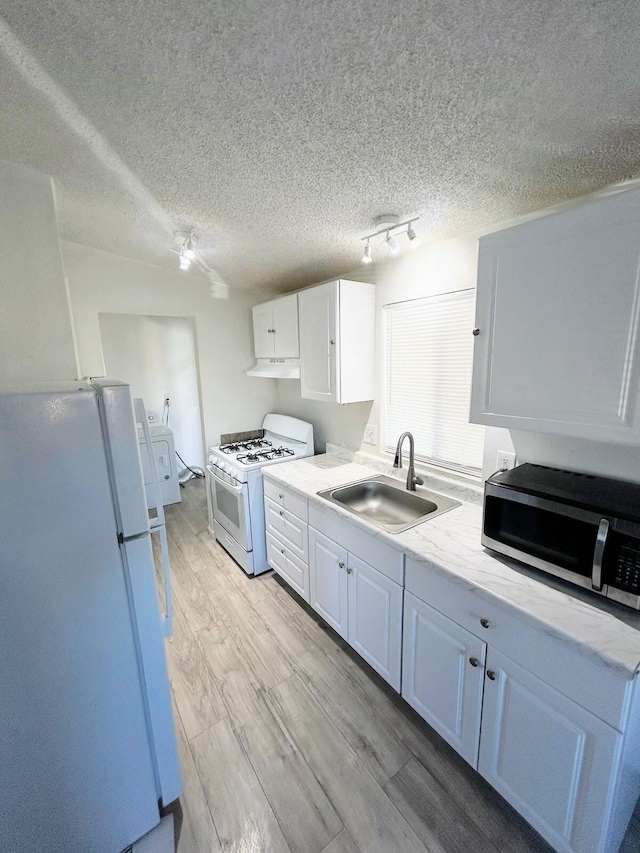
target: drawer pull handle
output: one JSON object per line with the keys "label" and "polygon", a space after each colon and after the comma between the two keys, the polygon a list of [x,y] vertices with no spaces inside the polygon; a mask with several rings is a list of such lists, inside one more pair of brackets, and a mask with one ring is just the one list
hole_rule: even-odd
{"label": "drawer pull handle", "polygon": [[475,657],[470,657],[469,662],[472,667],[478,667],[479,663],[478,659]]}
{"label": "drawer pull handle", "polygon": [[345,563],[341,561],[338,564],[341,569],[345,568]]}
{"label": "drawer pull handle", "polygon": [[280,516],[283,516],[284,515],[283,510],[280,510],[279,512]]}
{"label": "drawer pull handle", "polygon": [[493,681],[497,680],[496,679],[496,675],[495,671],[491,670],[487,670],[486,674],[489,679]]}
{"label": "drawer pull handle", "polygon": [[285,496],[281,493],[279,493],[279,499],[283,499],[284,497]]}
{"label": "drawer pull handle", "polygon": [[480,618],[480,623],[483,628],[488,629],[490,626],[490,622],[489,620],[485,618]]}

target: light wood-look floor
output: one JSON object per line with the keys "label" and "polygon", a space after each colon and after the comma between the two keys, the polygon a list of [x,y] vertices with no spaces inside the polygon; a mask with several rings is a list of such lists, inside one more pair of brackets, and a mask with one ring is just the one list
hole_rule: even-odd
{"label": "light wood-look floor", "polygon": [[[426,853],[541,853],[551,848],[332,631],[272,573],[250,579],[207,534],[205,483],[192,480],[182,492],[182,503],[167,509],[175,614],[174,633],[167,650],[184,784],[178,853]],[[640,821],[635,817],[621,851],[640,851]]]}

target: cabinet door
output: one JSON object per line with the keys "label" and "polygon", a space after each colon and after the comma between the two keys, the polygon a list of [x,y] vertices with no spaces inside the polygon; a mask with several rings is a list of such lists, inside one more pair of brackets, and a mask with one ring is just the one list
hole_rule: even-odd
{"label": "cabinet door", "polygon": [[476,317],[479,332],[475,340],[471,421],[529,431],[555,433],[591,439],[634,444],[640,439],[640,412],[638,396],[640,373],[640,282],[638,275],[640,256],[640,193],[632,190],[480,239]]}
{"label": "cabinet door", "polygon": [[337,282],[332,282],[298,293],[299,305],[301,367],[301,397],[323,401],[336,402],[336,379],[337,349],[336,332]]}
{"label": "cabinet door", "polygon": [[345,639],[348,639],[348,616],[347,597],[348,593],[347,574],[347,551],[327,537],[310,527],[309,531],[310,583],[310,596],[309,603],[330,626]]}
{"label": "cabinet door", "polygon": [[299,345],[298,320],[298,297],[296,293],[288,296],[272,301],[273,321],[272,328],[276,331],[272,334],[275,340],[275,358],[298,358],[300,354]]}
{"label": "cabinet door", "polygon": [[401,661],[402,611],[403,588],[399,585],[363,561],[349,553],[348,558],[348,577],[349,643],[374,669],[398,691],[400,691]]}
{"label": "cabinet door", "polygon": [[604,850],[607,827],[607,802],[612,776],[617,764],[621,734],[499,653],[490,648],[487,657],[480,751],[478,770],[493,787],[522,814],[525,819],[545,837],[556,850],[577,853],[597,853]]}
{"label": "cabinet door", "polygon": [[429,606],[405,591],[404,605],[402,697],[473,767],[477,768],[486,645],[473,635]]}
{"label": "cabinet door", "polygon": [[272,303],[268,302],[253,307],[252,311],[253,315],[254,342],[255,358],[274,358],[274,347],[273,320]]}

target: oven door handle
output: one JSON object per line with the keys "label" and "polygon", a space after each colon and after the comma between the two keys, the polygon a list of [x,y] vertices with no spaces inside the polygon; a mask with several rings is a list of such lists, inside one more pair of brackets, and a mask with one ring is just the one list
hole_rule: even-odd
{"label": "oven door handle", "polygon": [[243,485],[235,486],[218,476],[210,465],[206,465],[209,472],[213,478],[229,491],[233,492],[234,494],[241,495],[243,490]]}
{"label": "oven door handle", "polygon": [[594,553],[592,568],[592,572],[591,585],[593,590],[601,591],[603,586],[602,577],[602,568],[603,556],[609,530],[609,521],[602,518],[599,524]]}

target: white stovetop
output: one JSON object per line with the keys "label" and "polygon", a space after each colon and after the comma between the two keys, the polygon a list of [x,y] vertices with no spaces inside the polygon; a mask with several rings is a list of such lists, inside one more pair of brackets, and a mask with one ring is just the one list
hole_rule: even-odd
{"label": "white stovetop", "polygon": [[[373,468],[330,455],[322,455],[270,467],[264,475],[321,504],[324,509],[348,520],[424,565],[426,570],[441,572],[449,579],[497,604],[517,608],[521,617],[550,634],[573,644],[585,655],[596,658],[598,662],[631,677],[640,666],[640,614],[604,599],[593,602],[594,596],[551,578],[540,581],[540,575],[518,563],[493,556],[481,546],[482,505],[466,501],[461,506],[398,534],[390,534],[344,509],[317,496],[318,491],[346,484],[379,473]],[[446,481],[437,482],[433,478],[427,483],[430,489],[463,501],[471,493]]]}

